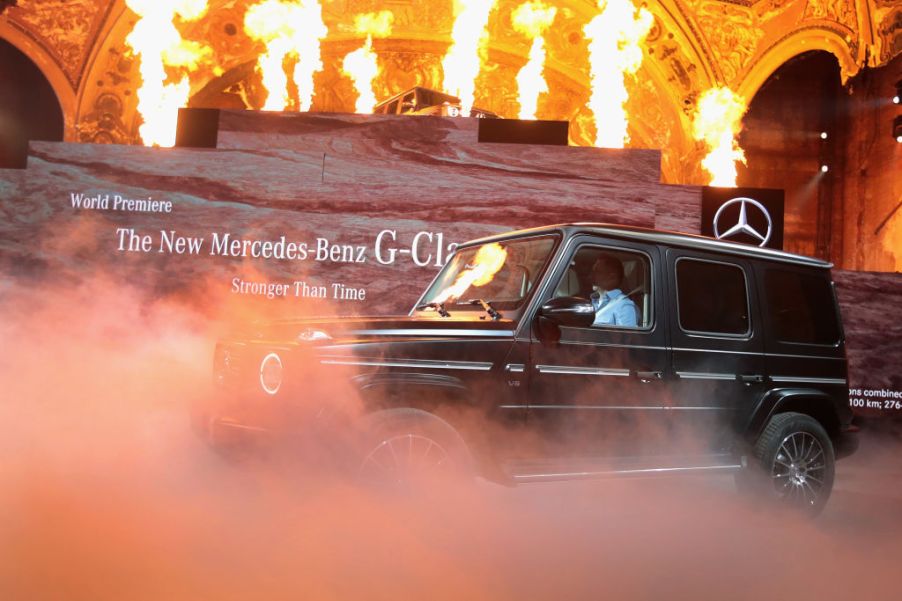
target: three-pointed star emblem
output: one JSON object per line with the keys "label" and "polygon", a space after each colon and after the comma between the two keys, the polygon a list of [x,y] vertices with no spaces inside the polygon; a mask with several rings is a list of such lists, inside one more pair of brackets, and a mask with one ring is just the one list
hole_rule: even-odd
{"label": "three-pointed star emblem", "polygon": [[[714,234],[717,239],[726,239],[734,237],[740,234],[744,234],[759,241],[758,246],[764,247],[770,239],[772,232],[772,220],[766,208],[759,202],[751,198],[743,197],[738,197],[725,202],[716,212],[713,222]],[[736,223],[722,232],[719,224],[725,208],[739,203],[739,215]],[[749,206],[754,211],[760,212],[766,220],[767,226],[766,231],[763,233],[749,223]]]}

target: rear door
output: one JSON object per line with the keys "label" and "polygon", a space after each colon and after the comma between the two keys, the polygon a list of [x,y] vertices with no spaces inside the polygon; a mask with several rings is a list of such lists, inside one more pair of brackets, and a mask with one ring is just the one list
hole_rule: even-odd
{"label": "rear door", "polygon": [[732,257],[685,249],[667,249],[666,256],[673,318],[670,322],[673,380],[671,397],[667,400],[673,428],[674,446],[683,449],[686,454],[719,452],[731,450],[738,416],[755,405],[765,389],[765,368],[762,321],[757,309],[755,279],[749,262],[739,257]]}

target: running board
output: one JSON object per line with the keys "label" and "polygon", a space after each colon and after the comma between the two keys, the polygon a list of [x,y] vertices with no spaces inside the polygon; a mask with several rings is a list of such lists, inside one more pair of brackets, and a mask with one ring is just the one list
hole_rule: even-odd
{"label": "running board", "polygon": [[246,425],[230,419],[231,418],[220,418],[213,423],[217,427],[221,427],[248,432],[261,433],[266,433],[270,431],[262,427]]}
{"label": "running board", "polygon": [[523,464],[505,467],[511,479],[517,482],[534,482],[622,477],[631,477],[701,474],[716,472],[728,473],[742,470],[746,462],[744,458],[730,456],[705,457],[705,461],[682,461],[658,462],[653,466],[647,459],[640,462],[632,461],[613,462],[609,460],[592,464],[583,463],[577,470],[573,463],[565,464],[561,462],[548,463],[543,466]]}

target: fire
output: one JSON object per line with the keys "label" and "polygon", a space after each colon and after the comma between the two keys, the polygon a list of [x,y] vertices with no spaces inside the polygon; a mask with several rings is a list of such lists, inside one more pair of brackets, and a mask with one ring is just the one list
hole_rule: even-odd
{"label": "fire", "polygon": [[532,43],[527,64],[520,70],[517,76],[520,110],[519,119],[535,119],[539,94],[548,92],[548,87],[543,75],[543,71],[546,54],[544,44],[543,34],[553,23],[557,9],[553,7],[548,7],[538,0],[520,5],[512,14],[511,18],[514,29],[532,39]]}
{"label": "fire", "polygon": [[443,60],[444,83],[443,87],[446,92],[456,96],[461,99],[461,114],[469,115],[474,102],[475,90],[475,81],[486,58],[488,42],[488,33],[487,26],[490,12],[496,4],[496,0],[454,0],[455,21],[452,30],[452,44]]}
{"label": "fire", "polygon": [[507,250],[497,242],[482,246],[476,254],[471,264],[466,267],[457,277],[454,283],[435,298],[434,302],[443,303],[451,299],[458,299],[471,287],[481,287],[491,282],[495,275],[503,266],[507,257]]}
{"label": "fire", "polygon": [[357,113],[371,113],[373,107],[376,103],[376,96],[373,84],[379,72],[377,57],[372,48],[373,36],[386,37],[391,34],[393,15],[390,11],[382,11],[378,13],[370,13],[359,15],[355,18],[355,32],[368,35],[363,47],[346,55],[342,65],[342,70],[351,78],[358,93],[355,109]]}
{"label": "fire", "polygon": [[[199,63],[209,58],[212,53],[211,49],[196,42],[183,40],[174,23],[176,16],[185,21],[193,21],[201,18],[207,12],[207,0],[126,0],[126,5],[139,17],[133,29],[126,39],[126,43],[140,60],[141,87],[137,90],[138,110],[144,120],[138,131],[144,144],[150,146],[172,147],[175,143],[178,109],[187,105],[190,94],[190,85],[187,72],[196,69]],[[167,67],[179,70],[183,73],[177,80],[168,83]]]}
{"label": "fire", "polygon": [[745,154],[738,144],[736,137],[741,130],[741,120],[747,108],[745,100],[726,87],[708,89],[699,99],[693,125],[693,136],[706,144],[709,150],[708,154],[702,161],[702,166],[711,176],[710,185],[717,186],[736,187],[737,162],[745,163]]}
{"label": "fire", "polygon": [[322,19],[321,5],[315,0],[266,0],[248,8],[245,18],[244,29],[251,38],[265,43],[266,51],[258,57],[258,67],[261,72],[266,95],[262,110],[284,110],[291,101],[285,62],[290,58],[295,60],[292,79],[298,90],[298,108],[302,111],[309,110],[314,94],[314,74],[323,68],[321,57],[320,42],[329,33]]}
{"label": "fire", "polygon": [[584,34],[589,42],[591,94],[588,106],[595,118],[596,130],[595,146],[621,148],[628,142],[626,103],[629,96],[626,86],[626,77],[636,73],[643,59],[641,45],[654,22],[650,12],[644,8],[637,10],[631,0],[598,0],[600,12],[584,29]]}
{"label": "fire", "polygon": [[290,10],[289,5],[276,1],[267,1],[249,8],[245,16],[244,29],[251,38],[263,41],[266,47],[266,52],[259,55],[257,65],[262,75],[262,81],[266,94],[262,110],[284,110],[290,101],[288,89],[288,78],[283,64],[291,49],[291,36],[293,32],[286,18]]}
{"label": "fire", "polygon": [[888,220],[884,222],[884,229],[881,235],[881,243],[883,250],[889,254],[895,271],[902,271],[902,239],[902,213],[896,211]]}

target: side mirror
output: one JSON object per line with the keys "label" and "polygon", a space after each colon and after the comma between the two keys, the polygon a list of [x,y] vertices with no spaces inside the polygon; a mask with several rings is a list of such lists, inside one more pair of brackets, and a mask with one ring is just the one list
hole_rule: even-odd
{"label": "side mirror", "polygon": [[539,315],[551,321],[559,326],[584,327],[591,326],[595,318],[595,308],[589,300],[580,297],[568,296],[550,299],[539,309]]}

